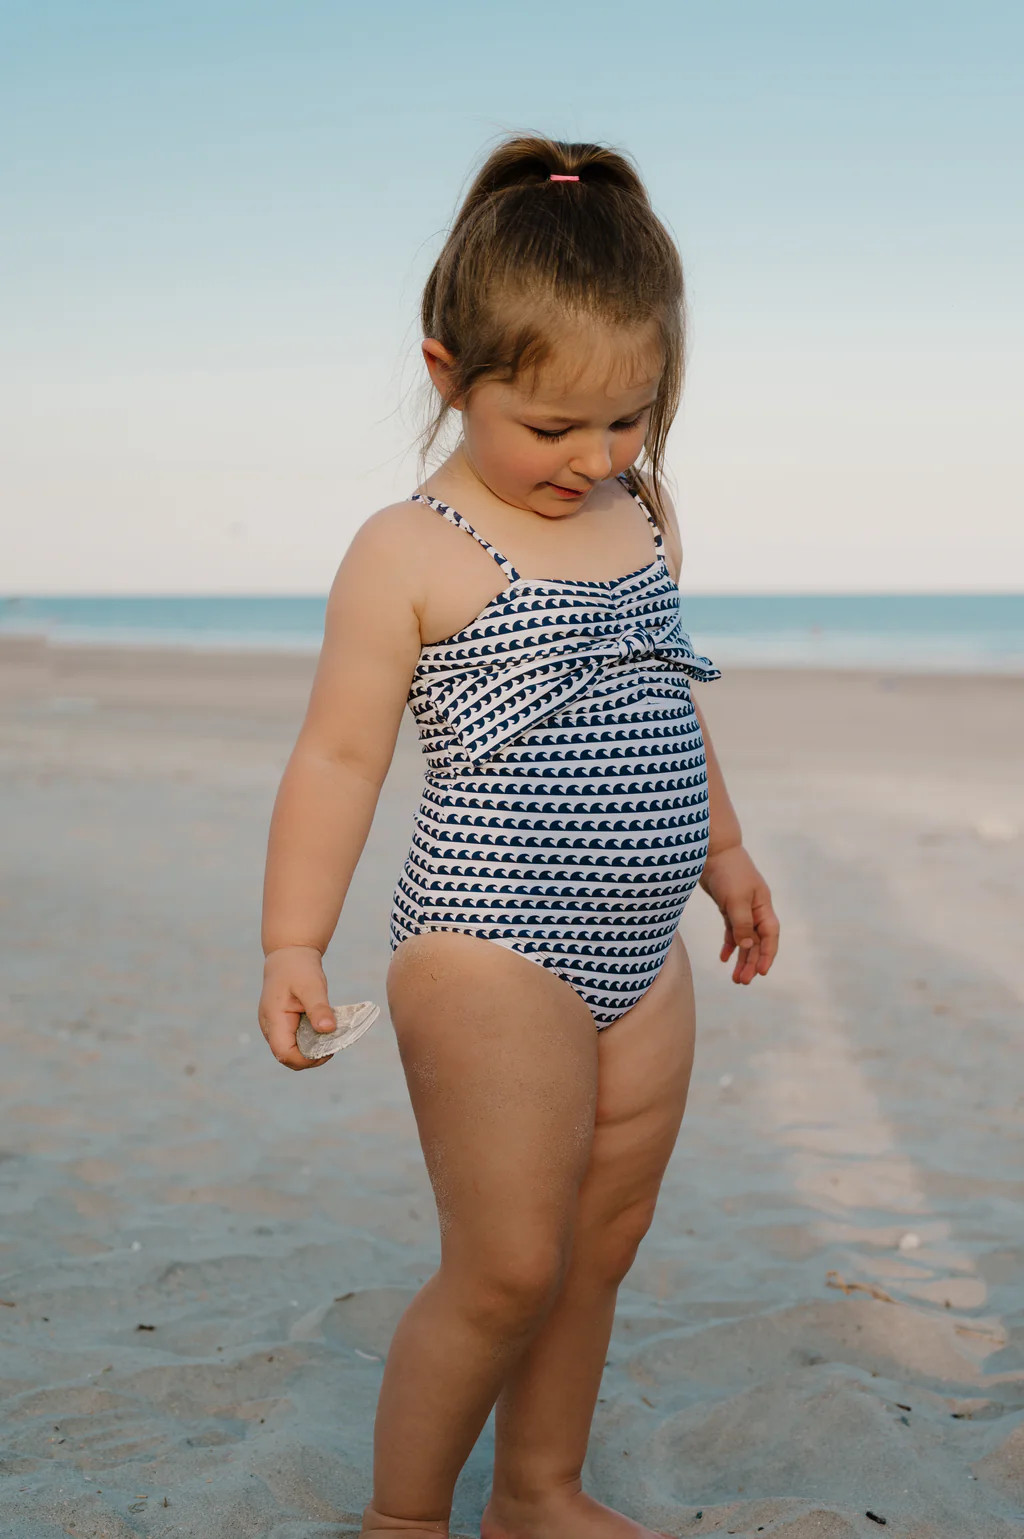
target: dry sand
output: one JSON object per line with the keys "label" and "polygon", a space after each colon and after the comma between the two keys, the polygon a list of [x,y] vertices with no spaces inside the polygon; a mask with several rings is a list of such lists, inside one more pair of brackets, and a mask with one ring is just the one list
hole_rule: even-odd
{"label": "dry sand", "polygon": [[[436,1261],[436,1225],[393,1038],[385,1019],[328,1070],[293,1077],[273,1062],[253,1021],[260,976],[257,924],[265,830],[274,790],[302,711],[311,665],[301,659],[63,650],[9,643],[2,652],[3,1000],[0,1533],[17,1538],[323,1539],[354,1531],[369,1490],[372,1413],[394,1320]],[[1020,1157],[1024,682],[791,672],[734,674],[702,694],[753,849],[773,884],[784,925],[784,951],[771,979],[738,991],[716,961],[718,919],[700,894],[684,921],[698,980],[700,1039],[692,1099],[654,1228],[624,1289],[589,1458],[590,1490],[668,1533],[847,1539],[886,1532],[901,1539],[1017,1539],[1024,1531],[1024,1183]],[[337,999],[383,998],[388,905],[419,781],[415,744],[405,734],[328,968]],[[459,1483],[453,1531],[475,1535],[489,1475],[489,1429]]]}

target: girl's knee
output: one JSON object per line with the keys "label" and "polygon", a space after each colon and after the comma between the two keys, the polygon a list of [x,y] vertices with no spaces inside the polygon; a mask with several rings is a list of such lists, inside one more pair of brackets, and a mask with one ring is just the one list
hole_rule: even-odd
{"label": "girl's knee", "polygon": [[580,1262],[591,1276],[595,1275],[608,1284],[617,1286],[626,1276],[633,1264],[640,1244],[650,1228],[657,1200],[652,1198],[636,1202],[618,1214],[591,1236],[589,1242],[583,1246]]}
{"label": "girl's knee", "polygon": [[482,1252],[457,1268],[455,1280],[463,1309],[485,1333],[506,1336],[526,1335],[542,1322],[556,1298],[565,1274],[568,1246],[553,1239],[508,1245],[497,1251]]}

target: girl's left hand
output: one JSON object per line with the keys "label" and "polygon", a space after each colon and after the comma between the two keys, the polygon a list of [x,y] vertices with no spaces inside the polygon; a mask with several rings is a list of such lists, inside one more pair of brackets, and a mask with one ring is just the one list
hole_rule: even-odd
{"label": "girl's left hand", "polygon": [[748,985],[757,974],[766,975],[778,950],[779,922],[772,906],[770,890],[741,843],[708,856],[700,883],[717,905],[725,921],[725,933],[720,958],[724,963],[737,951],[732,977],[733,982]]}

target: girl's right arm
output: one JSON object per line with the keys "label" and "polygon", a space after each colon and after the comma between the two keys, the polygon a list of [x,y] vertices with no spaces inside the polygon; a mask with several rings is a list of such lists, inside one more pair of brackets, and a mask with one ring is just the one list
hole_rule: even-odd
{"label": "girl's right arm", "polygon": [[317,1030],[335,1029],[321,958],[333,934],[389,767],[420,646],[418,603],[423,564],[413,560],[413,542],[400,537],[403,514],[397,509],[384,509],[360,528],[340,567],[327,606],[324,640],[305,719],[282,779],[271,820],[264,890],[262,938],[266,961],[259,1013],[260,1026],[277,1060],[295,1070],[314,1066],[295,1046],[295,1033],[303,1010]]}

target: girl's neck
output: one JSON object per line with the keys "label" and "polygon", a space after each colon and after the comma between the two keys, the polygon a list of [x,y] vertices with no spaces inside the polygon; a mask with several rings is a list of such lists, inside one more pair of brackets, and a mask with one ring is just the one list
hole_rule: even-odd
{"label": "girl's neck", "polygon": [[460,442],[444,462],[426,479],[425,488],[429,494],[450,502],[457,507],[459,497],[478,506],[493,506],[496,511],[515,511],[527,513],[528,509],[513,509],[493,492],[478,474],[465,451],[464,444]]}

